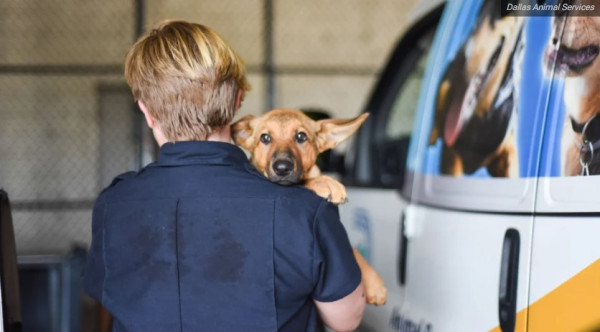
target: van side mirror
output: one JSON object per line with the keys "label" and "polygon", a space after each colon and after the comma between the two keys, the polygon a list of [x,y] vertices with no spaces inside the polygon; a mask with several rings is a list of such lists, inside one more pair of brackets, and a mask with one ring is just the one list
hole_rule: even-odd
{"label": "van side mirror", "polygon": [[406,135],[392,140],[373,144],[372,146],[375,152],[373,155],[374,159],[372,164],[375,172],[374,180],[384,187],[392,187],[401,190],[404,184],[405,169],[408,153],[408,149],[410,140],[410,136]]}

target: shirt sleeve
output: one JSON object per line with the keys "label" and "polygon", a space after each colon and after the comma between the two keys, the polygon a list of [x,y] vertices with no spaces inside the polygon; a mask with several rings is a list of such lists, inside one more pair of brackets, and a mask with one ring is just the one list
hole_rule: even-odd
{"label": "shirt sleeve", "polygon": [[356,289],[361,281],[361,273],[353,254],[346,231],[340,221],[338,207],[323,200],[317,211],[314,222],[314,229],[315,247],[313,253],[313,275],[315,279],[315,287],[313,293],[313,299],[322,302],[330,302],[338,300],[346,296]]}
{"label": "shirt sleeve", "polygon": [[103,233],[104,206],[99,199],[95,204],[92,214],[92,240],[88,255],[86,266],[84,273],[84,290],[92,297],[102,302],[103,287],[105,272],[103,253]]}
{"label": "shirt sleeve", "polygon": [[102,302],[102,296],[104,288],[105,272],[104,249],[104,214],[106,203],[106,196],[108,190],[116,186],[120,182],[135,177],[136,172],[127,172],[121,174],[114,178],[110,185],[101,192],[95,203],[92,214],[92,239],[84,272],[84,290],[88,295]]}

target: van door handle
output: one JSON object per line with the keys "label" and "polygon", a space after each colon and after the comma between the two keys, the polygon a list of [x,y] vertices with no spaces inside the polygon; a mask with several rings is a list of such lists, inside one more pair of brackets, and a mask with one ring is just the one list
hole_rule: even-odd
{"label": "van door handle", "polygon": [[499,300],[498,304],[499,310],[499,322],[500,327],[503,332],[513,332],[515,327],[516,316],[517,287],[519,262],[520,240],[519,232],[515,229],[511,228],[506,231],[504,238],[502,251],[500,275],[499,290]]}
{"label": "van door handle", "polygon": [[398,281],[400,285],[405,285],[406,279],[407,252],[408,238],[406,235],[406,227],[405,223],[406,219],[404,211],[401,216],[400,225],[400,232],[399,236],[400,242],[398,258]]}

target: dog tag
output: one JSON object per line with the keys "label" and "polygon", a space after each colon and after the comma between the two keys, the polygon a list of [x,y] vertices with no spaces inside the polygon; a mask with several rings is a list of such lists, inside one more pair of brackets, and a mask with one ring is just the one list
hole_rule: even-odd
{"label": "dog tag", "polygon": [[582,145],[580,149],[579,161],[581,166],[581,169],[580,176],[589,176],[589,166],[594,156],[594,147],[592,143],[592,142],[585,140]]}
{"label": "dog tag", "polygon": [[582,167],[580,175],[583,176],[589,176],[589,165],[588,163],[584,163],[583,165],[582,163]]}

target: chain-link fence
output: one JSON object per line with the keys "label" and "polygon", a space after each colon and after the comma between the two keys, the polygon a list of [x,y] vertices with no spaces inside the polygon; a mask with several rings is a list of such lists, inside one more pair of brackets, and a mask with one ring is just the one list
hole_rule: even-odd
{"label": "chain-link fence", "polygon": [[12,200],[18,254],[61,253],[76,245],[88,247],[90,237],[90,212],[94,199],[116,174],[140,167],[147,159],[142,159],[150,144],[143,144],[145,130],[122,76],[123,58],[139,33],[165,18],[180,18],[203,23],[218,30],[246,60],[253,88],[240,112],[258,114],[272,106],[325,108],[335,116],[352,116],[358,112],[393,42],[398,36],[411,6],[408,1],[391,0],[379,1],[353,0],[348,1],[242,0],[167,1],[163,0],[108,0],[100,2],[84,2],[72,0],[3,0],[0,4],[0,183]]}
{"label": "chain-link fence", "polygon": [[0,2],[0,137],[0,185],[9,193],[12,203],[18,253],[63,253],[74,245],[87,246],[90,236],[90,207],[111,172],[130,168],[135,157],[134,114],[130,98],[122,97],[127,91],[121,80],[121,58],[134,38],[134,7],[132,3],[115,0],[82,5],[76,1],[60,1],[11,0]]}

